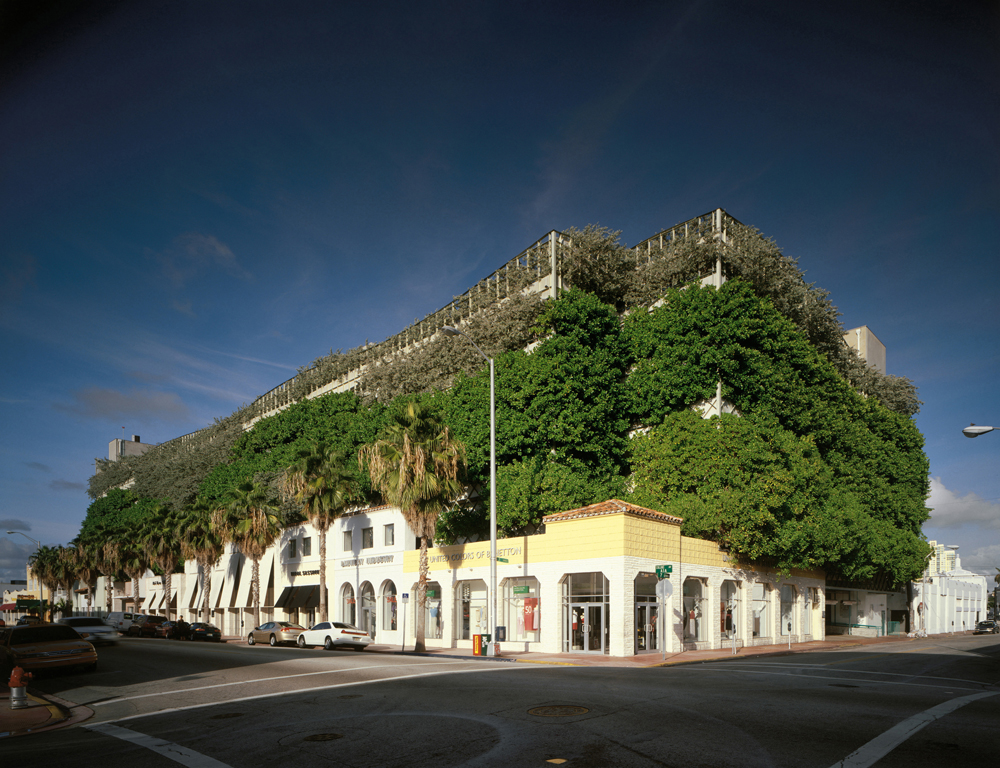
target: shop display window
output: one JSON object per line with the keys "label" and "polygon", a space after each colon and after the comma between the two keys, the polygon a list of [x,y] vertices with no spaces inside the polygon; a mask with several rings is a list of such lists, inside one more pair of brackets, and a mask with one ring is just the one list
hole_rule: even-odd
{"label": "shop display window", "polygon": [[341,621],[352,625],[356,625],[356,603],[354,590],[351,584],[344,584],[341,590]]}
{"label": "shop display window", "polygon": [[[442,591],[439,583],[430,581],[427,585],[426,597],[424,609],[425,613],[425,639],[441,639],[443,635],[443,618]],[[414,600],[416,611],[418,601]],[[415,585],[413,591],[417,592]]]}
{"label": "shop display window", "polygon": [[690,577],[684,580],[684,610],[683,621],[685,641],[696,642],[705,640],[705,633],[703,583],[701,579],[694,577]]}
{"label": "shop display window", "polygon": [[488,616],[486,583],[482,580],[472,580],[457,583],[455,592],[456,604],[456,615],[459,619],[458,634],[458,639],[469,640],[473,635],[482,634],[487,634],[491,632]]}
{"label": "shop display window", "polygon": [[506,579],[501,587],[502,603],[499,609],[501,616],[500,625],[506,627],[507,640],[515,642],[539,642],[541,614],[540,607],[540,589],[537,579],[533,577]]}
{"label": "shop display window", "polygon": [[752,593],[752,604],[753,620],[752,631],[753,637],[770,637],[769,616],[770,586],[763,583],[757,582],[753,584]]}
{"label": "shop display window", "polygon": [[781,612],[780,625],[780,633],[783,637],[794,633],[794,608],[796,597],[796,590],[794,586],[785,584],[781,586],[780,591]]}
{"label": "shop display window", "polygon": [[397,627],[398,606],[396,589],[394,583],[390,581],[385,583],[382,588],[382,630],[396,631]]}

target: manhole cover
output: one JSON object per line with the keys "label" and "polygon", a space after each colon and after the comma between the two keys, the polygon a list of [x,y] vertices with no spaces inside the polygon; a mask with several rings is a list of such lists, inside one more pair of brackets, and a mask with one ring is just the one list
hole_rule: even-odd
{"label": "manhole cover", "polygon": [[585,714],[589,712],[588,708],[580,706],[566,705],[554,705],[538,707],[528,710],[528,714],[545,717],[562,717]]}
{"label": "manhole cover", "polygon": [[343,734],[329,733],[323,733],[319,734],[315,734],[305,737],[303,741],[330,741],[343,738]]}
{"label": "manhole cover", "polygon": [[210,719],[225,719],[238,717],[243,716],[243,713],[223,713],[221,714],[215,715]]}

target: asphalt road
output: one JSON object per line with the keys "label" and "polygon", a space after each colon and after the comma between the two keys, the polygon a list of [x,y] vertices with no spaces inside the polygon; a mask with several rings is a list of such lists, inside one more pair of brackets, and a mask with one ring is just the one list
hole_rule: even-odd
{"label": "asphalt road", "polygon": [[684,766],[893,767],[994,765],[1000,751],[1000,636],[955,637],[840,651],[645,669],[574,667],[347,652],[201,644],[132,639],[103,650],[97,674],[51,677],[34,687],[92,708],[96,715],[82,726],[5,740],[0,745],[1,764],[107,768],[122,765],[202,767],[280,765],[368,768],[424,766]]}

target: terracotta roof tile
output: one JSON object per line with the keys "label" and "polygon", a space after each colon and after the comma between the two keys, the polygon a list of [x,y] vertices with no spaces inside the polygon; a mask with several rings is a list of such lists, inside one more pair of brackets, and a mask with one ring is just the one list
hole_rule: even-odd
{"label": "terracotta roof tile", "polygon": [[682,519],[668,514],[635,505],[616,499],[605,501],[576,509],[548,515],[543,518],[543,523],[557,522],[567,520],[613,514],[625,514],[677,524],[682,524]]}

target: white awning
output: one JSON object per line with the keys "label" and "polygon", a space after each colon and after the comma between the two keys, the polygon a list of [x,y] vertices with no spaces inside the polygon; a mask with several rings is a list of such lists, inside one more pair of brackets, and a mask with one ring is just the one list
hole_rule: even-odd
{"label": "white awning", "polygon": [[154,610],[156,606],[155,604],[162,595],[162,590],[154,590],[147,594],[143,601],[141,610],[144,611]]}
{"label": "white awning", "polygon": [[193,573],[187,573],[183,574],[183,588],[180,601],[178,605],[178,610],[187,610],[192,606],[194,593],[197,591],[198,583],[200,580],[200,570]]}

